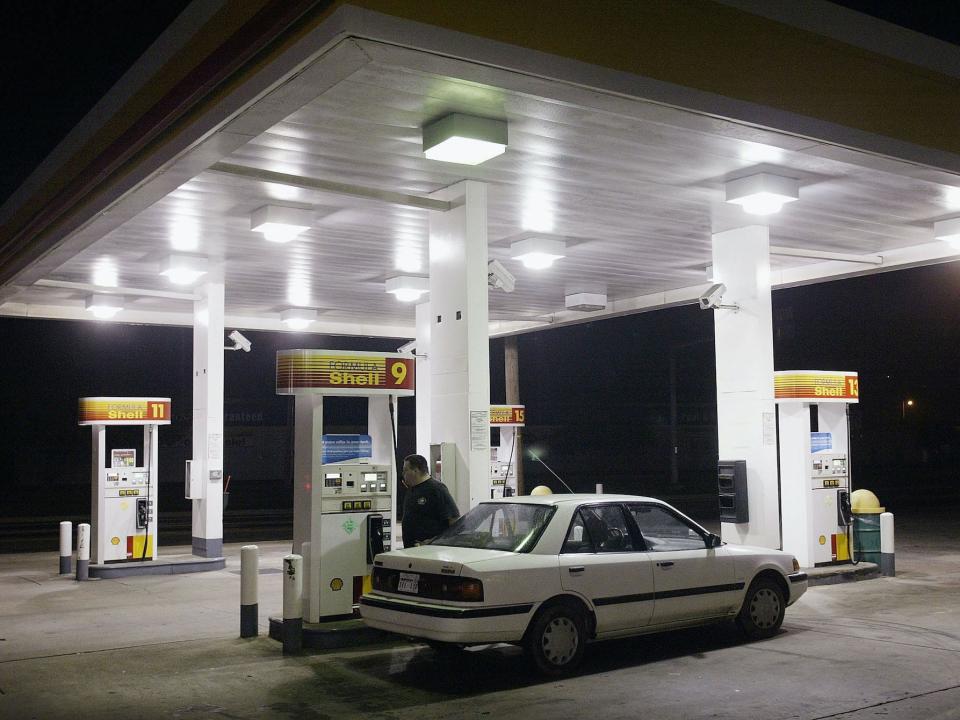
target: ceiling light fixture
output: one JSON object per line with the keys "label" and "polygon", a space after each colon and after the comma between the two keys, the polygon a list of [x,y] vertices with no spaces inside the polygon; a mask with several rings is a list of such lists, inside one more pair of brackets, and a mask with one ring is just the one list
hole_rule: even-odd
{"label": "ceiling light fixture", "polygon": [[960,217],[957,217],[934,222],[934,235],[936,239],[946,241],[956,245],[960,245]]}
{"label": "ceiling light fixture", "polygon": [[193,283],[203,275],[207,273],[207,258],[200,256],[173,254],[166,257],[161,264],[160,274],[169,278],[172,283],[179,285],[188,285]]}
{"label": "ceiling light fixture", "polygon": [[123,309],[123,298],[119,296],[108,295],[104,294],[94,294],[86,297],[85,308],[89,311],[98,319],[110,319]]}
{"label": "ceiling light fixture", "polygon": [[252,231],[261,232],[268,241],[276,243],[284,243],[289,242],[312,226],[313,215],[312,211],[307,209],[275,205],[266,205],[259,208],[252,213],[250,219],[250,226]]}
{"label": "ceiling light fixture", "polygon": [[397,276],[386,280],[385,287],[386,292],[394,295],[400,302],[412,302],[418,300],[421,296],[429,291],[429,278],[410,276]]}
{"label": "ceiling light fixture", "polygon": [[786,203],[799,199],[799,181],[793,178],[765,173],[760,173],[729,181],[725,185],[725,202],[741,205],[745,212],[757,215],[767,215],[779,212]]}
{"label": "ceiling light fixture", "polygon": [[317,319],[317,311],[305,308],[292,308],[281,312],[281,321],[287,325],[291,330],[298,331],[304,330],[312,324]]}
{"label": "ceiling light fixture", "polygon": [[555,261],[564,257],[566,245],[564,241],[547,238],[533,237],[512,243],[510,249],[512,258],[521,260],[525,267],[532,269],[545,269],[551,267]]}
{"label": "ceiling light fixture", "polygon": [[506,121],[453,113],[422,127],[422,150],[427,159],[470,165],[478,165],[505,152],[508,141],[508,129]]}
{"label": "ceiling light fixture", "polygon": [[578,293],[565,296],[565,309],[584,312],[593,312],[605,309],[607,304],[607,298],[606,294],[600,293]]}

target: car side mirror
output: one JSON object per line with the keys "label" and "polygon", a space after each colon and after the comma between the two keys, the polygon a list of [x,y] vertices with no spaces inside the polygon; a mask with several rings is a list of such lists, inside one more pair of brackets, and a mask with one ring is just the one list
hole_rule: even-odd
{"label": "car side mirror", "polygon": [[713,533],[709,533],[705,539],[706,548],[710,549],[718,547],[722,544],[722,539],[717,535]]}

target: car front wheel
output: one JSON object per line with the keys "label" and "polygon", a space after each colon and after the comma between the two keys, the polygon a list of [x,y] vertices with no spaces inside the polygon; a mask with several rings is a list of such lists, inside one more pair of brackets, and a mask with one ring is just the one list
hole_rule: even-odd
{"label": "car front wheel", "polygon": [[582,660],[586,639],[586,625],[582,611],[564,603],[548,607],[539,613],[529,627],[524,639],[524,651],[538,672],[551,676],[561,676],[573,672]]}
{"label": "car front wheel", "polygon": [[753,639],[759,639],[772,637],[778,632],[783,622],[786,604],[783,591],[776,581],[768,577],[761,577],[754,580],[747,592],[741,609],[737,617],[737,621],[744,634]]}

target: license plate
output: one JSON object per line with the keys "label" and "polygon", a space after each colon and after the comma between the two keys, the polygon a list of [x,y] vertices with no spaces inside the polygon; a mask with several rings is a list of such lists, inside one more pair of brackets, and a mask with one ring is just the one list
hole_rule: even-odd
{"label": "license plate", "polygon": [[418,592],[419,576],[417,573],[405,573],[401,572],[399,576],[398,589],[399,592],[403,592],[416,594]]}

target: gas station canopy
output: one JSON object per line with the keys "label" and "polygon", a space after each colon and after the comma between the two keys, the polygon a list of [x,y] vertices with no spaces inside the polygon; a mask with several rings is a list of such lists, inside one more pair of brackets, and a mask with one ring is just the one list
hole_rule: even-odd
{"label": "gas station canopy", "polygon": [[[227,325],[282,330],[281,315],[297,307],[317,311],[311,332],[414,336],[414,307],[387,293],[387,280],[428,274],[428,214],[447,205],[430,194],[466,178],[487,183],[489,255],[516,277],[515,291],[490,293],[491,334],[502,334],[693,302],[710,283],[711,234],[750,224],[769,225],[774,288],[956,259],[960,250],[935,236],[934,224],[960,214],[960,157],[952,152],[618,70],[344,5],[293,35],[264,62],[247,68],[214,98],[192,104],[174,127],[154,125],[155,134],[102,146],[91,162],[101,171],[63,189],[50,179],[65,179],[83,141],[122,114],[133,88],[147,87],[155,72],[187,45],[189,17],[179,19],[77,129],[0,212],[0,315],[87,319],[94,294],[114,299],[118,321],[192,325],[192,284],[176,285],[164,271],[182,263],[224,282]],[[473,166],[427,159],[423,154],[422,128],[452,113],[506,122],[508,137],[505,153]],[[732,182],[759,175],[794,187],[792,201],[774,214],[754,217],[732,201]],[[251,229],[264,213],[289,210],[302,220],[305,230],[284,244]],[[516,242],[548,242],[562,256],[548,268],[530,269],[517,259]],[[567,295],[600,296],[601,310],[567,310]]]}

